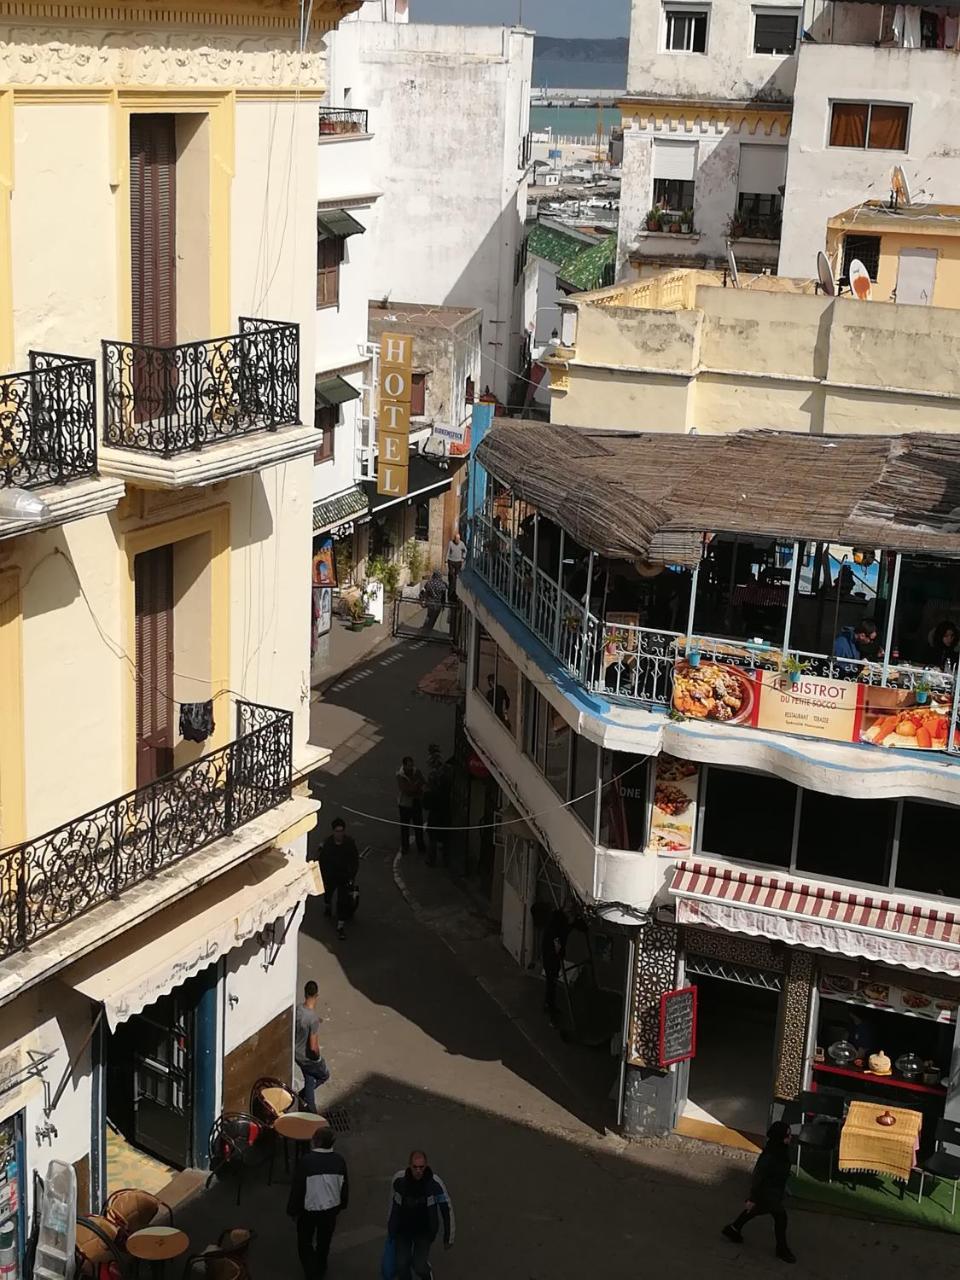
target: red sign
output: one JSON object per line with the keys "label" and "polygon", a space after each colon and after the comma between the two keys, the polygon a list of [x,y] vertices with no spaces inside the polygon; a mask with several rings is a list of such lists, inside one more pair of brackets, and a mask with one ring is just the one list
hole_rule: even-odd
{"label": "red sign", "polygon": [[659,1060],[662,1067],[693,1058],[696,1050],[697,1010],[697,989],[694,985],[663,993],[660,1001]]}

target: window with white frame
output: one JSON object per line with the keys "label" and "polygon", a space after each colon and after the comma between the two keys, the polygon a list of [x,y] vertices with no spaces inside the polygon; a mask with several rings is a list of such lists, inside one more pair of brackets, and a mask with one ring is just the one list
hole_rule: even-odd
{"label": "window with white frame", "polygon": [[783,145],[741,144],[739,158],[737,221],[740,225],[740,234],[758,236],[762,238],[775,238],[779,235],[782,212],[782,200],[785,177],[787,148]]}
{"label": "window with white frame", "polygon": [[753,51],[757,54],[784,56],[795,54],[796,49],[799,19],[799,11],[779,8],[754,8],[754,24]]}
{"label": "window with white frame", "polygon": [[687,5],[668,5],[664,5],[665,25],[665,50],[672,52],[695,53],[705,53],[707,45],[707,31],[709,16],[709,7],[695,7]]}
{"label": "window with white frame", "polygon": [[653,204],[664,211],[680,213],[694,208],[695,182],[698,144],[658,140],[654,142],[653,163],[654,186],[653,195]]}

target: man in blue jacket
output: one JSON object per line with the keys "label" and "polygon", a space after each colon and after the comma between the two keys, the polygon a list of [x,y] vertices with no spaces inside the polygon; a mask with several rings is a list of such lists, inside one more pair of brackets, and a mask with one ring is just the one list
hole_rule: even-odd
{"label": "man in blue jacket", "polygon": [[299,1256],[306,1280],[321,1280],[326,1275],[329,1251],[339,1213],[348,1207],[349,1189],[347,1166],[342,1156],[333,1151],[334,1133],[328,1125],[319,1125],[311,1141],[311,1150],[299,1160],[293,1178],[287,1207],[288,1215],[296,1219]]}
{"label": "man in blue jacket", "polygon": [[429,1252],[442,1224],[444,1248],[451,1249],[454,1242],[455,1220],[451,1201],[445,1185],[429,1166],[424,1152],[416,1150],[410,1154],[408,1167],[395,1175],[392,1182],[392,1200],[387,1234],[395,1241],[398,1280],[428,1280],[432,1275],[429,1263]]}
{"label": "man in blue jacket", "polygon": [[878,660],[883,657],[883,651],[878,639],[878,631],[876,623],[872,618],[863,618],[856,625],[843,627],[837,635],[834,644],[834,657],[867,660]]}

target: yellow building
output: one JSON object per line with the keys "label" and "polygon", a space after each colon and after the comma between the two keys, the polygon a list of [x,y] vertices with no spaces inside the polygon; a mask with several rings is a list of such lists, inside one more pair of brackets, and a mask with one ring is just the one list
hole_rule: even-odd
{"label": "yellow building", "polygon": [[933,204],[900,204],[893,209],[888,202],[870,201],[828,219],[826,241],[827,253],[839,280],[846,282],[850,262],[856,258],[862,261],[874,283],[872,300],[960,309],[960,206]]}
{"label": "yellow building", "polygon": [[204,1162],[209,1128],[221,1108],[246,1111],[252,1079],[265,1073],[290,1078],[298,906],[319,884],[303,853],[318,808],[301,780],[325,755],[309,745],[309,643],[304,598],[311,560],[318,105],[324,89],[323,33],[361,0],[314,0],[311,30],[302,32],[299,0],[174,0],[169,4],[0,3],[0,371],[0,439],[0,1153],[22,1145],[21,1193],[52,1156],[76,1168],[79,1210],[98,1209],[107,1193],[129,1182],[125,1142],[152,1153],[158,1164],[138,1171],[139,1186],[165,1182],[169,1169]]}
{"label": "yellow building", "polygon": [[895,433],[920,430],[953,431],[960,429],[960,378],[954,354],[960,341],[960,315],[948,308],[877,304],[816,293],[814,281],[774,276],[741,276],[739,289],[725,272],[677,271],[570,297],[562,303],[561,345],[543,359],[550,372],[550,421],[570,426],[714,434],[760,427],[816,433]]}

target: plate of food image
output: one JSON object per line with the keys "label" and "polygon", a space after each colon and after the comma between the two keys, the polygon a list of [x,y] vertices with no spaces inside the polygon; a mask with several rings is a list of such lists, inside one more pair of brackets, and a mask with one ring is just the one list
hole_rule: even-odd
{"label": "plate of food image", "polygon": [[946,750],[949,736],[949,711],[945,708],[915,706],[902,709],[884,716],[879,716],[862,735],[863,740],[880,746],[913,749]]}
{"label": "plate of food image", "polygon": [[655,787],[655,804],[658,810],[670,816],[674,816],[684,813],[692,802],[691,797],[674,783],[658,781]]}
{"label": "plate of food image", "polygon": [[674,673],[673,705],[677,711],[692,718],[738,724],[748,720],[752,711],[755,695],[753,684],[746,675],[736,668],[722,663],[702,660],[696,667],[685,661],[678,663]]}
{"label": "plate of food image", "polygon": [[658,782],[679,782],[696,774],[700,766],[696,762],[679,758],[667,754],[663,754],[657,759],[656,774]]}

